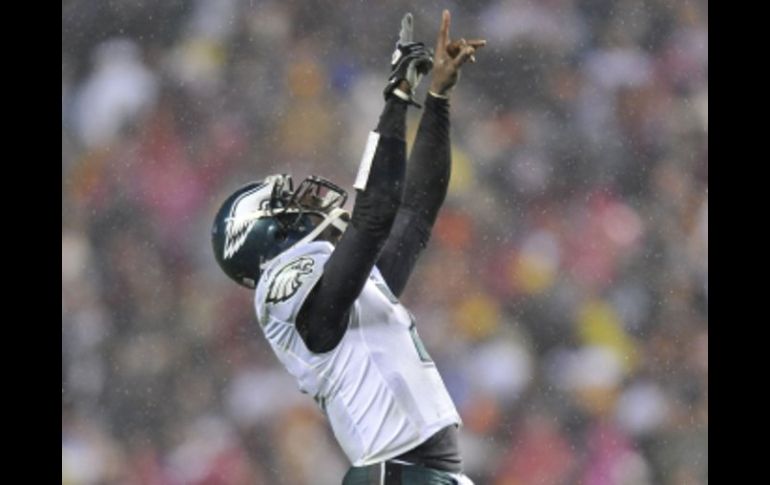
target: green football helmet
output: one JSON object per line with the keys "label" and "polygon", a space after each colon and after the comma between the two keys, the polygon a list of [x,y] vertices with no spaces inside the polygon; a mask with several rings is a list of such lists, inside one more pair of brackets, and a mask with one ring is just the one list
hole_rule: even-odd
{"label": "green football helmet", "polygon": [[217,213],[212,229],[212,244],[215,258],[222,270],[232,279],[243,286],[254,289],[265,265],[281,253],[298,244],[313,241],[330,228],[337,229],[341,235],[347,226],[350,214],[342,208],[347,200],[347,193],[338,186],[322,178],[314,176],[308,177],[295,190],[290,174],[269,175],[264,180],[250,183],[240,188],[227,198]]}

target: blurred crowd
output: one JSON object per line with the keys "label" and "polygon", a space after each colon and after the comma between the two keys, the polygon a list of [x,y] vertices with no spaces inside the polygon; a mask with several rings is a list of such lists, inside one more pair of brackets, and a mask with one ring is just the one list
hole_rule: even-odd
{"label": "blurred crowd", "polygon": [[[464,71],[452,98],[453,175],[448,200],[404,298],[464,420],[461,441],[467,474],[479,485],[564,484],[705,484],[708,480],[708,11],[706,0],[480,0],[471,2],[324,0],[265,0],[127,1],[71,0],[62,8],[62,484],[336,484],[349,467],[312,399],[301,394],[261,337],[249,292],[228,280],[215,264],[210,247],[210,226],[219,203],[240,185],[272,173],[319,174],[350,190],[368,131],[375,126],[400,17],[406,10],[415,13],[415,37],[433,45],[442,7],[453,11],[452,37],[487,38],[490,43]],[[409,132],[413,138],[420,112],[411,110]]]}

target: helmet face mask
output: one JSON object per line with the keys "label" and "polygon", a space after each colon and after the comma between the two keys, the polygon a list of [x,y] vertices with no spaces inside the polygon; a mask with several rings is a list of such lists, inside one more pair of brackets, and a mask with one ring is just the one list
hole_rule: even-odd
{"label": "helmet face mask", "polygon": [[[276,184],[273,196],[274,200],[282,198],[283,214],[297,213],[297,220],[304,214],[316,214],[322,216],[329,214],[333,209],[343,207],[347,199],[347,193],[340,187],[325,179],[315,176],[311,176],[302,181],[295,192],[290,176],[286,176],[288,180],[289,189],[281,195],[275,193],[280,185]],[[297,223],[290,218],[281,218],[282,222],[291,225]]]}
{"label": "helmet face mask", "polygon": [[329,181],[312,175],[303,181],[293,195],[290,204],[300,204],[308,210],[315,210],[323,212],[327,212],[336,207],[342,207],[347,199],[347,194],[343,189]]}
{"label": "helmet face mask", "polygon": [[304,180],[295,191],[291,176],[282,174],[269,176],[262,181],[250,183],[238,190],[226,199],[216,215],[212,229],[212,244],[216,260],[227,275],[243,286],[254,288],[264,265],[279,254],[300,242],[308,242],[316,239],[333,227],[342,233],[350,216],[342,208],[347,198],[346,192],[336,185],[322,178],[313,176]]}

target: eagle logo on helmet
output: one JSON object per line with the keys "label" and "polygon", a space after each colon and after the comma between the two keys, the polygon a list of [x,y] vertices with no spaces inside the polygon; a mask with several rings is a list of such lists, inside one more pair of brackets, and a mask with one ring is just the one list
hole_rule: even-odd
{"label": "eagle logo on helmet", "polygon": [[309,257],[301,257],[286,265],[277,272],[270,285],[266,299],[267,303],[276,303],[284,301],[290,298],[297,292],[305,278],[312,273],[314,265],[314,260]]}
{"label": "eagle logo on helmet", "polygon": [[225,221],[225,240],[223,252],[223,259],[231,259],[244,244],[250,231],[258,219],[253,216],[255,211],[262,209],[269,205],[271,190],[271,185],[264,184],[242,194],[238,198],[232,205],[229,217]]}

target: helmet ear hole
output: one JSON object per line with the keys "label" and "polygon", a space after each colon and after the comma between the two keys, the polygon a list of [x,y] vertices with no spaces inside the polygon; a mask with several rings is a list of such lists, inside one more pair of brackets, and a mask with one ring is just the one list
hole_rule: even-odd
{"label": "helmet ear hole", "polygon": [[273,224],[268,229],[267,233],[268,237],[272,239],[277,242],[282,242],[287,238],[287,234],[285,230],[284,230],[277,224]]}

